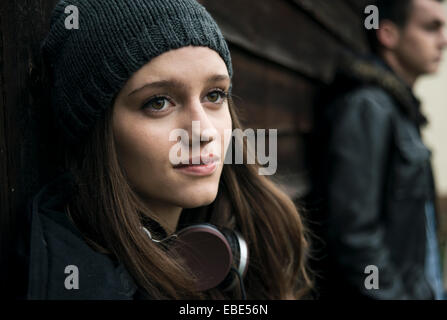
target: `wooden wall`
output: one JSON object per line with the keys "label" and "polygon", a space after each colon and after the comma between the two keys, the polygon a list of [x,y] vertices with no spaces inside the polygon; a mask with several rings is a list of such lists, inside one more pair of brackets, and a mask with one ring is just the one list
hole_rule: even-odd
{"label": "wooden wall", "polygon": [[[49,179],[48,171],[52,166],[52,159],[49,155],[51,148],[48,137],[48,96],[43,85],[41,71],[40,43],[48,30],[50,13],[57,0],[16,0],[14,1],[0,1],[0,288],[5,289],[8,283],[13,291],[15,283],[19,283],[21,279],[14,278],[13,273],[15,267],[12,262],[8,249],[13,248],[17,231],[21,229],[23,214],[29,197],[37,190],[40,185]],[[0,289],[1,296],[10,297],[13,292]]]}
{"label": "wooden wall", "polygon": [[[338,56],[345,50],[366,52],[366,40],[362,34],[365,0],[201,0],[218,22],[230,44],[234,65],[234,91],[237,105],[243,116],[244,124],[251,128],[267,128],[278,129],[278,173],[277,178],[294,198],[298,198],[306,189],[305,171],[303,156],[306,135],[312,127],[312,104],[322,85],[330,82]],[[54,161],[52,157],[48,97],[41,69],[39,46],[48,28],[50,13],[57,0],[17,0],[0,2],[0,234],[0,289],[8,276],[8,270],[13,268],[6,249],[11,247],[28,199],[40,186],[51,178]]]}
{"label": "wooden wall", "polygon": [[367,1],[363,0],[293,0],[229,1],[200,0],[217,21],[231,46],[234,68],[234,92],[238,108],[246,115],[244,123],[247,127],[278,129],[278,171],[274,178],[285,186],[288,193],[296,199],[306,191],[306,172],[303,154],[307,134],[312,127],[312,106],[321,86],[331,81],[338,58],[348,50],[363,53],[367,53],[367,41],[364,35],[364,11]]}

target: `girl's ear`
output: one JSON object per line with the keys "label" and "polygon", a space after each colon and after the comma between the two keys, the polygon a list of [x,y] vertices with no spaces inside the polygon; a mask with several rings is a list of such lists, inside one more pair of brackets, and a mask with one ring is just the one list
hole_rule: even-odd
{"label": "girl's ear", "polygon": [[377,32],[377,38],[380,44],[384,47],[389,50],[393,50],[397,47],[399,43],[402,30],[394,23],[388,20],[385,20],[381,22],[380,27],[376,32]]}

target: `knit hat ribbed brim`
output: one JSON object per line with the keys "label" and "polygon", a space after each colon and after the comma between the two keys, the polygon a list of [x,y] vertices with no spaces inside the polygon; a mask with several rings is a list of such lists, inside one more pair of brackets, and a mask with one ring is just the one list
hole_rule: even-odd
{"label": "knit hat ribbed brim", "polygon": [[[226,42],[217,24],[203,6],[192,0],[63,0],[56,5],[52,15],[50,31],[42,46],[44,60],[50,67],[53,76],[52,91],[52,103],[57,120],[68,142],[78,144],[87,136],[98,119],[104,115],[106,109],[110,107],[114,98],[134,72],[138,70],[152,59],[167,51],[187,46],[204,46],[216,51],[226,63],[230,77],[233,73],[230,53]],[[65,22],[68,15],[64,9],[71,5],[77,6],[79,14],[79,29],[66,29]]]}

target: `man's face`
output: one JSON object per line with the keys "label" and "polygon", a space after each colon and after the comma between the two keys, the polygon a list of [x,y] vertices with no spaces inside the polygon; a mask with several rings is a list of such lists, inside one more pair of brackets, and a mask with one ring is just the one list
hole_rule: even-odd
{"label": "man's face", "polygon": [[433,0],[413,0],[411,10],[407,24],[401,31],[398,45],[396,47],[396,54],[402,65],[409,72],[417,76],[433,73],[437,71],[442,57],[443,50],[447,44],[447,40],[444,29],[446,20],[444,8],[441,2]]}

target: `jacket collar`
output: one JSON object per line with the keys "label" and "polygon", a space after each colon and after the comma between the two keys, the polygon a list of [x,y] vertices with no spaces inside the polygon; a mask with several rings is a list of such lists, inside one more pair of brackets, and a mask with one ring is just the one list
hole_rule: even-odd
{"label": "jacket collar", "polygon": [[[30,242],[28,299],[132,299],[138,288],[122,263],[117,265],[109,256],[94,251],[83,239],[82,234],[71,222],[67,213],[63,209],[70,194],[73,180],[70,173],[64,173],[42,188],[38,194],[33,198],[31,209],[31,231]],[[75,265],[79,271],[79,289],[66,289],[65,282],[69,274],[65,274],[66,266]]]}
{"label": "jacket collar", "polygon": [[421,111],[421,102],[414,94],[412,89],[400,78],[384,60],[376,56],[371,56],[361,57],[347,54],[342,56],[336,74],[337,82],[349,81],[357,84],[377,85],[389,93],[397,103],[399,107],[408,117],[419,125],[427,125],[427,120]]}

